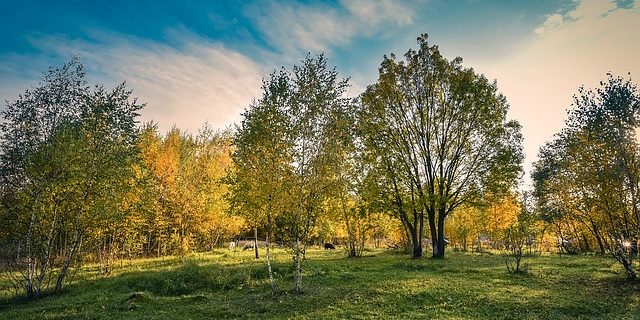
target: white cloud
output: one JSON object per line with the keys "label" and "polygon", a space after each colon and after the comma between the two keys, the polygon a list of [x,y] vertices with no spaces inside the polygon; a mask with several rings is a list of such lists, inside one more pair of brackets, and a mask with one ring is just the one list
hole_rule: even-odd
{"label": "white cloud", "polygon": [[378,1],[362,0],[343,0],[342,4],[359,22],[367,24],[369,26],[378,26],[385,23],[391,23],[397,26],[402,26],[411,24],[413,21],[414,11],[404,4],[399,1],[385,0]]}
{"label": "white cloud", "polygon": [[547,17],[546,21],[539,27],[534,30],[536,34],[540,35],[544,34],[545,30],[556,28],[564,23],[563,15],[555,13]]}
{"label": "white cloud", "polygon": [[290,57],[299,57],[308,51],[319,52],[317,51],[329,52],[332,47],[348,45],[355,37],[367,37],[384,32],[387,27],[405,26],[412,23],[414,12],[404,2],[387,0],[379,1],[353,0],[342,0],[339,6],[333,7],[323,4],[284,3],[272,1],[263,3],[259,6],[248,8],[247,15],[252,18],[270,44],[277,50]]}
{"label": "white cloud", "polygon": [[563,127],[567,109],[571,106],[573,96],[581,84],[590,89],[596,87],[600,80],[606,79],[606,73],[611,72],[615,75],[626,76],[629,71],[637,84],[640,79],[640,66],[637,59],[640,55],[640,45],[638,41],[640,26],[640,4],[637,0],[630,8],[618,8],[613,1],[585,0],[577,3],[575,8],[562,16],[558,14],[550,15],[544,23],[535,29],[531,39],[505,59],[491,64],[475,65],[479,71],[486,73],[488,77],[497,79],[500,89],[507,97],[511,105],[511,116],[522,122],[527,158],[526,170],[531,170],[530,163],[536,159],[539,147]]}
{"label": "white cloud", "polygon": [[[595,19],[603,17],[609,13],[614,11],[618,8],[615,2],[603,0],[590,0],[586,1],[578,1],[576,8],[566,15],[572,19]],[[635,5],[637,6],[637,2]]]}
{"label": "white cloud", "polygon": [[108,80],[113,83],[125,81],[139,101],[148,103],[142,114],[143,121],[153,120],[159,124],[160,129],[164,131],[175,125],[182,129],[194,132],[207,121],[215,127],[222,128],[240,120],[240,114],[253,98],[259,96],[263,71],[249,58],[238,52],[189,34],[175,34],[179,43],[176,47],[141,39],[105,34],[95,34],[100,43],[83,41],[51,36],[33,40],[33,44],[46,52],[54,52],[62,56],[77,54],[90,72],[89,76],[95,73],[99,74],[95,82],[103,83]]}

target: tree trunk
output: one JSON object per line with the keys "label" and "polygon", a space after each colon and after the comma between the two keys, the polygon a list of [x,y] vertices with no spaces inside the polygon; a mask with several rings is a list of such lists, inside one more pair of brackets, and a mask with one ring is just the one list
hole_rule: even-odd
{"label": "tree trunk", "polygon": [[39,292],[34,292],[34,285],[33,281],[35,270],[35,266],[36,262],[31,251],[31,244],[36,217],[35,209],[32,209],[32,212],[26,238],[26,244],[27,268],[25,278],[25,286],[27,297],[31,299],[38,296]]}
{"label": "tree trunk", "polygon": [[259,259],[258,248],[258,235],[257,228],[258,227],[254,228],[254,243],[255,259]]}
{"label": "tree trunk", "polygon": [[413,232],[411,236],[412,248],[412,257],[414,258],[418,258],[422,257],[422,250],[421,237],[416,233],[418,232]]}
{"label": "tree trunk", "polygon": [[348,257],[354,257],[357,255],[356,248],[356,241],[355,228],[352,224],[349,216],[345,199],[345,195],[341,191],[340,195],[340,199],[341,209],[344,220],[347,233],[347,241]]}
{"label": "tree trunk", "polygon": [[357,257],[356,242],[355,228],[352,224],[349,217],[343,200],[342,203],[342,207],[343,215],[345,220],[345,224],[348,238],[347,237],[348,257]]}
{"label": "tree trunk", "polygon": [[593,227],[592,231],[593,231],[594,238],[595,237],[598,244],[598,246],[600,250],[599,254],[603,256],[606,254],[606,250],[601,236],[599,230],[596,225],[592,220],[591,222]]}
{"label": "tree trunk", "polygon": [[435,257],[437,254],[437,230],[435,220],[435,213],[433,210],[429,210],[428,213],[429,226],[431,237],[432,257]]}
{"label": "tree trunk", "polygon": [[422,247],[424,236],[424,211],[421,211],[419,215],[419,222],[417,240],[418,238],[418,246],[419,252],[415,251],[416,247],[414,245],[414,256],[415,258],[422,257],[423,253],[423,249]]}
{"label": "tree trunk", "polygon": [[295,250],[295,254],[294,258],[295,262],[295,271],[294,275],[295,281],[295,292],[300,293],[302,292],[302,270],[301,266],[302,254],[302,250],[301,243],[299,238],[296,239]]}
{"label": "tree trunk", "polygon": [[267,263],[269,279],[271,287],[272,295],[272,296],[276,296],[277,291],[274,278],[273,275],[271,261],[270,255],[270,251],[269,234],[267,233],[265,237],[265,252]]}
{"label": "tree trunk", "polygon": [[583,243],[584,243],[583,247],[585,252],[591,252],[591,248],[588,240],[585,233],[581,233]]}
{"label": "tree trunk", "polygon": [[214,242],[213,242],[211,250],[214,250],[214,248],[218,248],[220,246],[219,242],[220,236],[221,238],[221,233],[219,232],[217,232],[216,235]]}
{"label": "tree trunk", "polygon": [[72,244],[68,254],[65,257],[63,264],[60,269],[60,273],[58,275],[56,282],[55,292],[61,292],[68,270],[74,257],[82,242],[82,235],[80,231],[77,231],[76,236]]}
{"label": "tree trunk", "polygon": [[48,234],[47,239],[45,250],[45,254],[40,264],[40,269],[38,274],[36,278],[35,291],[36,297],[40,295],[45,277],[47,277],[50,273],[52,250],[53,250],[55,233],[55,227],[57,219],[58,208],[56,204],[53,215]]}
{"label": "tree trunk", "polygon": [[103,238],[100,242],[100,244],[98,247],[98,251],[99,269],[99,274],[102,275],[104,274],[103,259],[103,255],[102,253],[104,249],[104,240]]}
{"label": "tree trunk", "polygon": [[106,274],[110,274],[111,272],[113,260],[113,235],[109,235],[107,239],[110,239],[107,243],[107,257],[106,268],[105,270]]}
{"label": "tree trunk", "polygon": [[637,275],[634,269],[633,268],[633,264],[632,260],[627,260],[626,258],[622,257],[620,260],[627,274],[627,278],[631,280],[633,280],[637,279]]}
{"label": "tree trunk", "polygon": [[34,292],[34,286],[33,282],[35,267],[35,262],[33,258],[31,256],[30,252],[28,252],[27,261],[27,269],[25,277],[25,282],[26,280],[25,286],[27,297],[31,299],[36,298],[37,298],[38,294],[37,292]]}
{"label": "tree trunk", "polygon": [[444,225],[445,215],[446,217],[445,209],[446,208],[442,207],[438,209],[437,242],[437,251],[435,256],[434,254],[434,258],[444,258],[445,256]]}

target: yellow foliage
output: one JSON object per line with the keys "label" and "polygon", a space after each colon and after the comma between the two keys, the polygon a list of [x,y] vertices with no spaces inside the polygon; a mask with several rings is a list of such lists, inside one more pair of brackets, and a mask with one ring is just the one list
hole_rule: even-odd
{"label": "yellow foliage", "polygon": [[509,227],[517,222],[520,209],[518,202],[515,195],[511,195],[494,202],[485,210],[485,222],[483,230],[488,236],[496,237]]}
{"label": "yellow foliage", "polygon": [[463,206],[459,208],[447,219],[445,227],[446,232],[453,244],[467,249],[469,245],[475,243],[488,237],[492,241],[498,241],[505,230],[517,222],[520,208],[515,194],[511,194],[505,197],[497,199],[490,197],[488,205],[483,207]]}

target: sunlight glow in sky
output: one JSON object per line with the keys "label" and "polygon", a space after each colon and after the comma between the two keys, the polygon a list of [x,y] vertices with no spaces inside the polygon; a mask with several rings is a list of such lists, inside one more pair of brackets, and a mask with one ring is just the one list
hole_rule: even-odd
{"label": "sunlight glow in sky", "polygon": [[443,0],[397,1],[338,0],[325,2],[303,1],[180,1],[173,2],[143,1],[66,1],[62,4],[51,1],[1,1],[0,32],[0,100],[12,100],[27,88],[36,84],[41,73],[50,65],[60,65],[77,53],[85,66],[91,81],[111,86],[125,80],[139,100],[149,103],[143,113],[143,121],[154,120],[163,131],[175,126],[194,132],[206,121],[218,128],[230,126],[241,119],[240,114],[260,92],[261,78],[282,66],[291,67],[307,54],[324,52],[343,75],[351,77],[351,95],[356,95],[376,79],[378,67],[384,54],[395,53],[399,55],[416,46],[415,38],[426,31],[447,57],[462,56],[466,65],[496,81],[511,105],[510,116],[522,123],[526,155],[525,168],[528,172],[540,146],[562,127],[566,112],[580,85],[592,88],[610,72],[640,81],[640,0],[555,0],[541,1],[475,0],[447,1]]}

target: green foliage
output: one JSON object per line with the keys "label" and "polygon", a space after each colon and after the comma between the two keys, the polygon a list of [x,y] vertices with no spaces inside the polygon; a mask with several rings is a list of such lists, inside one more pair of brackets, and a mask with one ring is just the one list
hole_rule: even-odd
{"label": "green foliage", "polygon": [[322,55],[315,57],[309,55],[290,71],[284,70],[272,73],[264,82],[262,98],[250,106],[243,115],[243,120],[234,138],[236,152],[233,157],[235,166],[228,179],[232,190],[230,197],[233,211],[238,212],[252,223],[254,227],[266,227],[267,237],[274,235],[292,247],[297,264],[296,273],[296,289],[301,291],[301,262],[306,246],[318,219],[325,211],[325,204],[335,193],[335,177],[341,174],[341,163],[344,159],[342,147],[351,141],[345,132],[349,129],[346,120],[351,101],[345,97],[348,86],[347,79],[340,79],[337,70],[327,68],[327,59]]}
{"label": "green foliage", "polygon": [[1,259],[10,269],[21,274],[25,293],[30,297],[37,297],[50,283],[55,268],[55,290],[60,291],[66,279],[67,273],[86,248],[90,248],[119,212],[119,205],[126,191],[126,183],[132,176],[131,167],[136,158],[137,120],[138,112],[143,106],[130,97],[131,93],[123,83],[109,92],[100,86],[90,89],[87,85],[82,65],[75,58],[61,68],[51,68],[43,77],[39,86],[20,95],[16,101],[10,102],[2,113],[0,144],[0,180],[4,222],[0,235],[0,243],[6,246]]}

